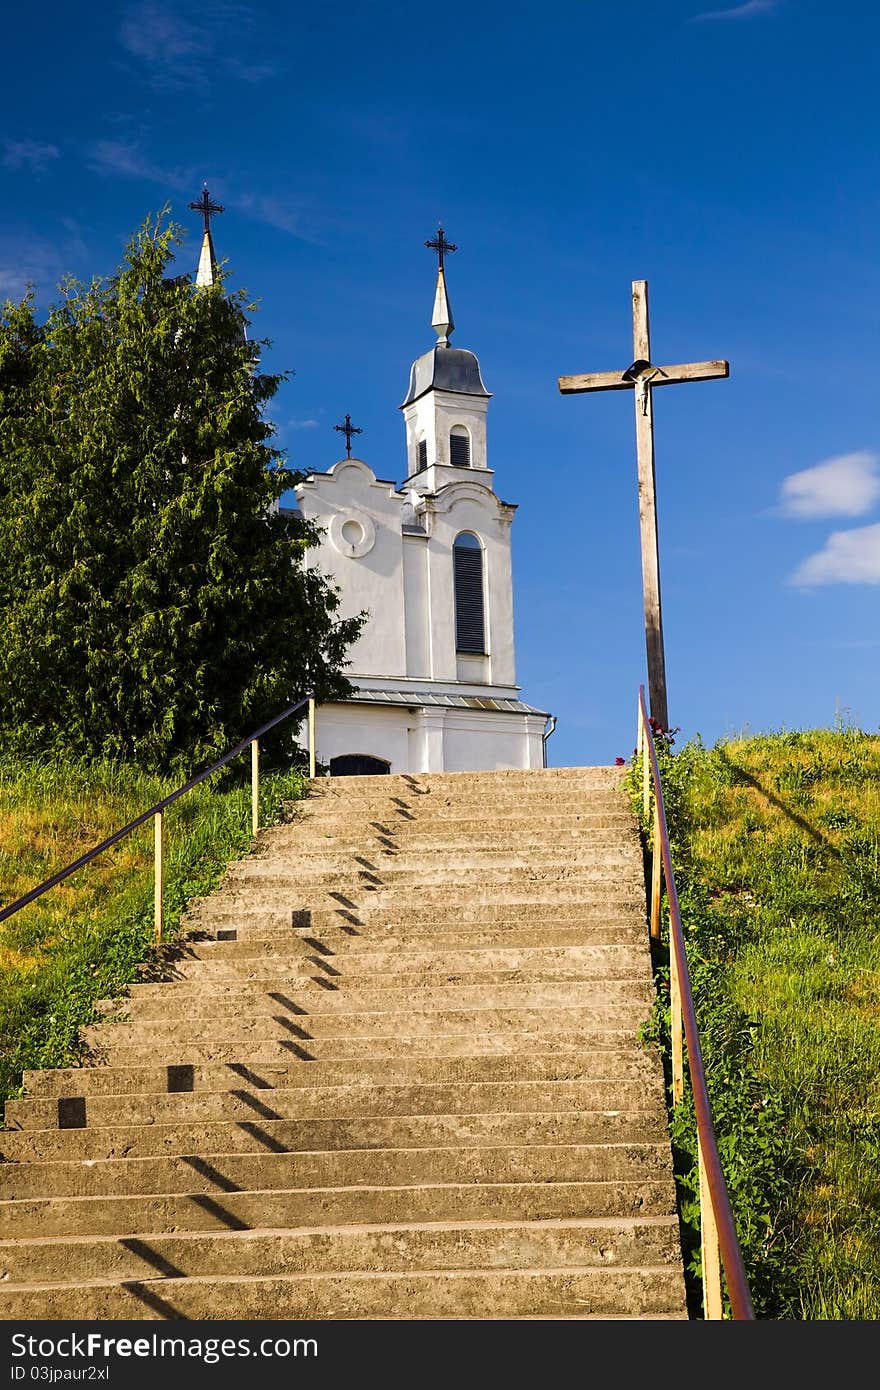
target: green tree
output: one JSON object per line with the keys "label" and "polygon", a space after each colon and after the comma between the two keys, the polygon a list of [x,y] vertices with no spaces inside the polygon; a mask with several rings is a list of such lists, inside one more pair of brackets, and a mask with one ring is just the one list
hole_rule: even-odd
{"label": "green tree", "polygon": [[[278,499],[301,475],[286,467],[263,411],[286,375],[260,371],[260,342],[247,341],[252,306],[245,291],[228,292],[221,275],[214,287],[196,288],[190,276],[169,273],[182,234],[164,209],[132,238],[118,272],[85,286],[68,279],[44,323],[37,323],[33,297],[3,307],[0,330],[0,730],[6,746],[126,759],[154,769],[195,770],[314,687],[320,701],[350,693],[341,668],[364,619],[338,617],[339,594],[306,559],[318,532],[300,516],[278,512]],[[282,725],[273,748],[289,747],[292,730]]]}

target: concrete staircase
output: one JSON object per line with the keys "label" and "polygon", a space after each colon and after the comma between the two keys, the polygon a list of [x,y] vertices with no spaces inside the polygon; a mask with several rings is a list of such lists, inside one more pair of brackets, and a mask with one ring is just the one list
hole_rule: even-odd
{"label": "concrete staircase", "polygon": [[86,1030],[94,1058],[88,1067],[26,1074],[27,1099],[9,1104],[0,1178],[0,1316],[7,1319],[356,1319],[685,1318],[687,1313],[660,1061],[637,1037],[653,999],[640,845],[617,767],[318,780],[292,822],[260,833],[254,853],[230,867],[220,888],[191,911],[188,939],[168,958],[164,981],[134,985],[129,998],[104,1005],[106,1020]]}

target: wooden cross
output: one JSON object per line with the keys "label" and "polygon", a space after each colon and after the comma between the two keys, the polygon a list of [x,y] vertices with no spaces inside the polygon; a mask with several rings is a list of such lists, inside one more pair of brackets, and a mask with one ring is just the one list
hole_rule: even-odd
{"label": "wooden cross", "polygon": [[723,359],[658,367],[651,362],[650,347],[647,280],[632,281],[634,362],[624,371],[593,373],[559,377],[558,384],[562,395],[604,390],[634,389],[642,566],[648,676],[651,714],[664,731],[669,728],[660,592],[653,430],[653,389],[662,385],[729,377],[729,363]]}
{"label": "wooden cross", "polygon": [[344,424],[335,424],[333,429],[344,433],[346,438],[346,445],[347,457],[351,458],[351,436],[355,434],[359,434],[363,432],[361,428],[353,426],[351,423],[350,415],[346,414]]}
{"label": "wooden cross", "polygon": [[438,229],[436,239],[432,240],[427,240],[424,244],[428,248],[436,251],[438,255],[439,269],[442,271],[444,267],[444,254],[454,252],[458,249],[456,244],[448,242],[445,238],[444,230],[441,225]]}
{"label": "wooden cross", "polygon": [[206,182],[200,200],[188,203],[189,209],[202,212],[205,233],[209,233],[211,216],[225,211],[224,206],[213,202],[210,197]]}

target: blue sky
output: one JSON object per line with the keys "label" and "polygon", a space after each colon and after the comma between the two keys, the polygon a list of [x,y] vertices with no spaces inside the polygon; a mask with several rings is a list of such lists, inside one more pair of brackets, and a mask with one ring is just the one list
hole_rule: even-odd
{"label": "blue sky", "polygon": [[867,0],[672,0],[626,4],[478,0],[466,5],[245,3],[144,0],[96,5],[50,3],[8,11],[0,115],[0,294],[15,295],[32,279],[45,307],[61,275],[112,272],[131,231],[166,201],[190,233],[180,257],[195,268],[200,220],[186,208],[205,182],[227,210],[215,223],[217,251],[260,304],[253,331],[272,340],[267,367],[294,371],[270,411],[294,467],[327,469],[342,452],[333,426],[348,412],[363,431],[356,448],[381,477],[404,478],[403,400],[411,360],[429,347],[435,261],[422,244],[441,223],[460,249],[448,262],[457,344],[477,352],[490,392],[490,462],[500,496],[520,505],[513,531],[518,673],[524,698],[558,715],[551,764],[608,763],[633,749],[636,691],[645,674],[632,399],[625,393],[561,397],[558,375],[626,367],[631,360],[630,281],[648,279],[655,362],[728,358],[730,379],[667,388],[654,397],[660,556],[671,721],[684,739],[850,723],[874,733],[879,728],[880,462],[878,403],[878,160],[875,136],[880,14]]}

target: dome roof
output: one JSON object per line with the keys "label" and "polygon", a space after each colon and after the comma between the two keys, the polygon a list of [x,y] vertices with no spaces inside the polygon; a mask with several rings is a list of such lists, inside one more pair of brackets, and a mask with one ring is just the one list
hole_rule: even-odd
{"label": "dome roof", "polygon": [[414,362],[411,369],[409,388],[402,409],[432,389],[482,397],[488,399],[490,395],[482,380],[479,362],[475,354],[465,349],[437,345]]}

